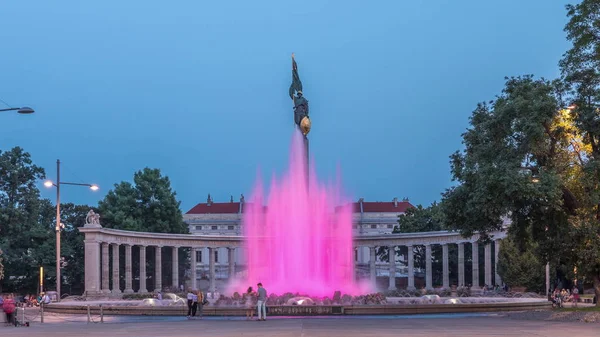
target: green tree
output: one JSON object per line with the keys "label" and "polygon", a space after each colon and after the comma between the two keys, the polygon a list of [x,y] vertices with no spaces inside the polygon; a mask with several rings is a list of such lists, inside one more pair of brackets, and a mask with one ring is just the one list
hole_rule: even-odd
{"label": "green tree", "polygon": [[30,154],[18,146],[8,151],[0,152],[0,248],[3,252],[4,264],[4,280],[0,279],[0,292],[3,286],[12,291],[22,289],[34,290],[40,265],[36,250],[47,241],[47,231],[43,228],[44,219],[42,211],[42,202],[39,197],[39,191],[35,184],[45,177],[44,169],[33,164]]}
{"label": "green tree", "polygon": [[98,210],[87,205],[78,205],[71,203],[61,204],[61,222],[65,225],[61,237],[61,254],[64,260],[62,275],[67,285],[62,285],[63,293],[76,294],[81,294],[84,290],[84,235],[79,232],[78,228],[84,225],[87,214],[91,208],[95,211]]}
{"label": "green tree", "polygon": [[471,117],[471,127],[463,135],[464,151],[455,153],[451,156],[452,176],[459,184],[445,191],[442,205],[448,224],[460,230],[464,236],[470,236],[476,231],[484,234],[484,242],[488,232],[502,229],[502,217],[509,217],[512,223],[509,232],[522,252],[528,251],[525,247],[536,241],[532,248],[541,262],[550,262],[554,265],[575,265],[577,256],[582,252],[576,250],[577,227],[585,213],[580,204],[586,197],[586,190],[583,183],[585,164],[581,162],[587,148],[569,109],[563,109],[564,86],[560,83],[526,76],[507,79],[503,93],[492,102],[479,104]]}
{"label": "green tree", "polygon": [[505,283],[514,287],[525,287],[529,291],[537,292],[544,291],[545,269],[545,265],[541,263],[536,254],[537,252],[535,244],[530,243],[520,248],[511,238],[507,238],[501,241],[501,247],[499,253],[498,272]]}
{"label": "green tree", "polygon": [[579,274],[593,281],[596,296],[600,299],[600,253],[598,248],[600,243],[600,121],[598,117],[600,105],[600,14],[600,0],[583,0],[578,5],[566,5],[569,20],[564,29],[567,34],[567,38],[572,44],[572,48],[567,51],[560,62],[561,71],[568,90],[568,96],[577,106],[571,111],[578,131],[574,136],[580,139],[583,147],[575,150],[579,153],[580,164],[583,168],[580,180],[583,184],[584,193],[578,199],[581,209],[575,225],[574,240],[576,254],[574,259]]}
{"label": "green tree", "polygon": [[[135,231],[163,233],[189,233],[188,226],[184,223],[180,207],[180,203],[176,198],[176,193],[171,189],[169,177],[162,175],[159,169],[144,168],[134,174],[133,183],[125,182],[115,184],[114,189],[109,191],[105,198],[99,202],[98,210],[102,217],[101,223],[103,227]],[[163,273],[163,285],[171,284],[172,254],[171,249],[163,249],[162,267]],[[133,269],[139,273],[139,248],[135,247],[132,251]],[[150,277],[147,282],[148,290],[155,286],[152,277],[154,270],[154,264],[147,263],[147,273]],[[188,250],[180,249],[179,263],[185,264],[189,255]],[[154,247],[148,247],[147,256],[154,256]],[[185,268],[180,267],[180,280],[184,279]],[[133,287],[140,285],[136,282]]]}

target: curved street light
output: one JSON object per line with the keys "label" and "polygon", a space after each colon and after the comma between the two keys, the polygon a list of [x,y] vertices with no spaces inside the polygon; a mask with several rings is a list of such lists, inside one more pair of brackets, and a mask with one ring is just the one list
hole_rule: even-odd
{"label": "curved street light", "polygon": [[57,301],[60,302],[61,298],[61,255],[61,251],[60,234],[60,230],[64,227],[60,221],[60,186],[65,185],[84,186],[88,187],[93,191],[97,191],[99,188],[99,186],[95,184],[75,183],[68,182],[64,182],[60,180],[60,160],[57,160],[57,177],[56,182],[50,181],[52,180],[47,180],[44,182],[44,186],[49,188],[56,187],[57,194],[56,195],[56,225],[55,229],[56,233],[56,283]]}
{"label": "curved street light", "polygon": [[0,109],[0,112],[7,111],[17,111],[17,113],[22,114],[31,114],[35,112],[35,110],[29,107],[21,107],[17,108],[8,108]]}

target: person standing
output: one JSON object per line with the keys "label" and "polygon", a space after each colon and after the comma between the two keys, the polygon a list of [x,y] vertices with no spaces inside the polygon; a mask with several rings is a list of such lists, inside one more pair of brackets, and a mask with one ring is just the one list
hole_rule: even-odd
{"label": "person standing", "polygon": [[198,298],[197,291],[194,291],[192,297],[192,317],[195,317],[196,315],[197,310],[198,306]]}
{"label": "person standing", "polygon": [[15,306],[15,302],[12,294],[9,294],[6,299],[4,299],[2,306],[2,308],[6,315],[6,325],[8,326],[14,324],[15,324],[14,316]]}
{"label": "person standing", "polygon": [[193,294],[191,289],[189,289],[187,294],[187,298],[188,312],[187,317],[190,318],[192,313],[193,298],[194,294]]}
{"label": "person standing", "polygon": [[[267,292],[265,288],[263,287],[262,283],[257,283],[258,289],[258,302],[257,300],[258,321],[266,321],[266,308]],[[262,312],[262,317],[261,315]]]}
{"label": "person standing", "polygon": [[254,308],[255,304],[254,302],[256,295],[256,294],[251,286],[247,289],[247,293],[244,295],[246,300],[245,305],[247,310],[246,311],[246,319],[250,321],[253,317],[254,313]]}
{"label": "person standing", "polygon": [[201,319],[202,319],[203,311],[203,307],[205,303],[205,296],[202,290],[197,293],[197,302],[198,314],[200,318]]}

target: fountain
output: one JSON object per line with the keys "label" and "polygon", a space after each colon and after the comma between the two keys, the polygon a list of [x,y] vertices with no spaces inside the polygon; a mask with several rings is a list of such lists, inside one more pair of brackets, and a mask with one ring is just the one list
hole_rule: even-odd
{"label": "fountain", "polygon": [[349,204],[342,196],[339,182],[333,185],[325,186],[318,181],[313,165],[306,169],[306,150],[301,133],[295,131],[292,141],[288,171],[280,180],[272,179],[268,198],[264,199],[262,181],[258,179],[255,189],[245,210],[244,218],[245,240],[247,248],[247,284],[254,285],[261,281],[271,293],[301,292],[315,296],[330,296],[337,290],[350,294],[360,294],[359,288],[354,279],[354,271],[351,210]]}

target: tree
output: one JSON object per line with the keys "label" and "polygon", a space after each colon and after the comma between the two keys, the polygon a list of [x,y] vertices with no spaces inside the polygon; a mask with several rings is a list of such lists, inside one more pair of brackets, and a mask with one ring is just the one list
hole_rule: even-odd
{"label": "tree", "polygon": [[67,292],[71,294],[78,294],[83,293],[85,280],[84,277],[84,262],[85,258],[84,241],[84,235],[79,232],[78,227],[85,225],[86,216],[90,209],[98,210],[87,205],[78,205],[71,203],[61,204],[61,222],[65,225],[61,237],[61,254],[64,259],[62,277],[64,277],[68,288],[62,287],[63,293]]}
{"label": "tree", "polygon": [[545,274],[544,269],[544,264],[540,262],[536,254],[535,244],[529,242],[522,250],[510,237],[501,241],[501,247],[499,253],[498,272],[505,283],[513,287],[525,287],[529,291],[538,292],[543,291]]}
{"label": "tree", "polygon": [[591,220],[585,204],[591,199],[586,181],[587,162],[589,157],[588,146],[571,109],[563,109],[564,85],[558,81],[550,82],[530,76],[507,78],[505,89],[496,100],[478,105],[471,118],[471,127],[463,135],[464,151],[453,153],[451,160],[453,178],[460,184],[445,191],[442,205],[449,224],[460,230],[464,236],[470,236],[476,231],[482,232],[486,241],[488,232],[501,229],[503,217],[509,217],[512,223],[509,232],[521,252],[525,252],[531,244],[538,258],[545,263],[550,261],[554,266],[565,265],[578,266],[582,256],[587,256],[582,240],[586,242],[582,229]]}
{"label": "tree", "polygon": [[25,288],[30,289],[35,287],[39,265],[35,252],[37,248],[43,245],[47,238],[43,225],[44,220],[42,210],[43,206],[39,196],[39,191],[35,184],[45,177],[44,169],[33,164],[30,154],[18,146],[8,151],[0,152],[0,248],[3,252],[5,278],[0,281],[0,291],[4,285],[10,290]]}
{"label": "tree", "polygon": [[584,0],[579,4],[566,6],[569,21],[565,27],[568,40],[572,42],[572,48],[565,53],[560,63],[561,71],[568,90],[567,94],[576,105],[572,112],[578,131],[575,136],[579,138],[584,147],[580,151],[580,163],[583,168],[581,176],[584,190],[579,200],[581,207],[580,215],[576,220],[574,239],[576,253],[575,260],[578,273],[593,281],[596,296],[600,299],[600,254],[598,250],[600,239],[600,121],[598,117],[600,104],[600,0]]}
{"label": "tree", "polygon": [[[189,233],[188,226],[184,223],[180,207],[180,203],[176,198],[176,193],[171,189],[169,177],[162,176],[159,169],[144,168],[134,174],[133,184],[126,182],[115,184],[114,189],[109,191],[105,198],[99,202],[98,210],[102,217],[101,223],[103,227],[135,231],[163,233]],[[163,250],[162,269],[164,274],[163,279],[163,284],[170,284],[172,263],[172,250]],[[133,269],[139,271],[139,249],[135,247],[132,251]],[[179,261],[187,261],[189,252],[183,248],[180,252]],[[147,264],[147,275],[152,275],[154,271],[154,264]],[[154,287],[154,281],[151,276],[146,285],[150,290]],[[180,274],[180,281],[184,279],[185,268],[179,268]],[[146,256],[154,256],[153,246]]]}

